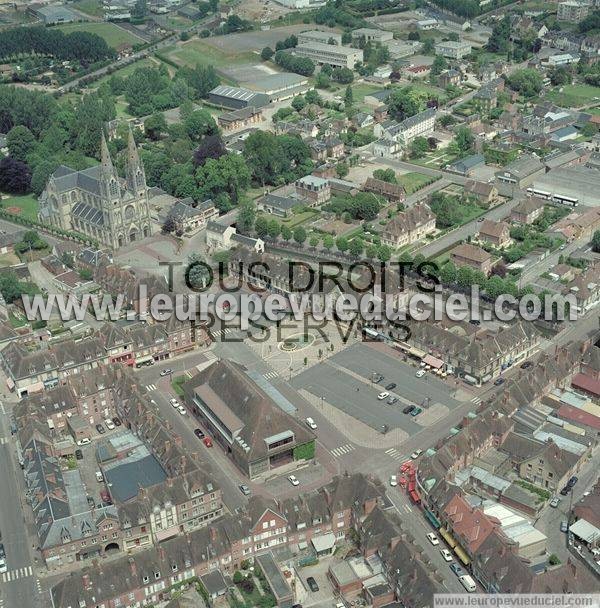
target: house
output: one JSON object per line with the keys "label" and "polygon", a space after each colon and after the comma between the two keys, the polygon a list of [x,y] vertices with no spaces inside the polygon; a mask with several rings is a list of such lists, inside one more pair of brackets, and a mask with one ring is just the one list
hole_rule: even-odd
{"label": "house", "polygon": [[295,181],[295,189],[298,197],[306,201],[308,201],[305,203],[312,207],[323,204],[329,201],[331,196],[331,192],[329,182],[325,179],[310,175],[308,175]]}
{"label": "house", "polygon": [[479,89],[473,97],[474,103],[478,111],[483,113],[488,114],[498,105],[498,101],[497,90],[493,86],[485,85]]}
{"label": "house", "polygon": [[453,69],[443,71],[438,77],[438,86],[445,89],[449,86],[458,86],[461,81],[461,76],[460,71]]}
{"label": "house", "polygon": [[218,216],[219,212],[211,199],[202,202],[194,206],[192,199],[184,199],[176,202],[171,208],[168,213],[168,217],[174,221],[177,230],[186,233],[196,232],[201,229],[205,228],[208,222]]}
{"label": "house", "polygon": [[490,273],[492,265],[492,256],[480,247],[466,243],[464,243],[457,246],[450,251],[451,260],[455,266],[459,267],[464,266],[468,266],[474,269],[483,272],[487,277]]}
{"label": "house", "polygon": [[373,193],[382,196],[391,202],[401,202],[405,200],[406,194],[404,187],[399,184],[395,184],[371,177],[369,177],[362,186],[363,191]]}
{"label": "house", "polygon": [[456,60],[461,60],[469,55],[470,55],[472,48],[470,43],[462,41],[442,41],[435,44],[435,54],[438,55]]}
{"label": "house", "polygon": [[263,119],[263,114],[262,109],[251,106],[246,107],[228,112],[226,112],[218,116],[217,121],[220,127],[226,132],[230,132],[245,128],[262,121]]}
{"label": "house", "polygon": [[381,234],[381,243],[394,248],[398,248],[420,240],[436,231],[436,220],[435,216],[429,207],[424,203],[419,203],[410,207],[405,211],[398,213],[384,228]]}
{"label": "house", "polygon": [[500,248],[507,246],[511,242],[509,225],[505,222],[501,221],[496,222],[491,220],[485,219],[480,226],[478,234],[478,239]]}
{"label": "house", "polygon": [[544,210],[545,201],[535,196],[526,197],[512,209],[510,218],[512,222],[523,224],[532,224],[537,218],[541,216]]}
{"label": "house", "polygon": [[435,126],[436,112],[435,108],[430,108],[419,113],[400,122],[389,120],[374,126],[374,134],[376,137],[395,142],[404,147],[417,137],[426,137],[433,133]]}
{"label": "house", "polygon": [[229,249],[231,246],[231,238],[236,232],[236,228],[233,226],[219,223],[213,220],[207,222],[206,231],[206,241],[207,247],[214,249]]}
{"label": "house", "polygon": [[485,164],[485,157],[481,154],[474,154],[459,160],[455,161],[446,167],[447,171],[466,176],[471,176],[475,170],[477,168]]}
{"label": "house", "polygon": [[293,212],[294,208],[302,206],[306,203],[305,202],[296,198],[268,193],[258,199],[257,200],[257,208],[260,210],[282,218],[289,217]]}
{"label": "house", "polygon": [[373,115],[365,112],[358,112],[352,119],[353,123],[359,128],[364,128],[370,126],[374,124],[374,119]]}
{"label": "house", "polygon": [[472,180],[468,180],[464,186],[464,193],[477,199],[478,203],[479,204],[487,208],[494,206],[498,201],[498,191],[494,184]]}

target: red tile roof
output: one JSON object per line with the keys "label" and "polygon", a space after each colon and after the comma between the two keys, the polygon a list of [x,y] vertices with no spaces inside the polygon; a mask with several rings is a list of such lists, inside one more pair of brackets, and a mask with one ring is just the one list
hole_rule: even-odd
{"label": "red tile roof", "polygon": [[572,381],[572,385],[574,388],[578,388],[588,393],[598,396],[600,396],[600,381],[581,373],[579,373],[573,377]]}
{"label": "red tile roof", "polygon": [[578,423],[600,430],[600,418],[581,409],[566,405],[562,405],[557,412],[559,417],[572,422]]}

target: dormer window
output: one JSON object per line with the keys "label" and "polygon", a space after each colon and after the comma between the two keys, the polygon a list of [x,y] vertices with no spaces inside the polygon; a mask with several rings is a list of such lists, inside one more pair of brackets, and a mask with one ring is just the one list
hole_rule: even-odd
{"label": "dormer window", "polygon": [[161,575],[160,576],[160,571],[156,571],[154,574],[156,580],[159,580]]}
{"label": "dormer window", "polygon": [[143,582],[144,584],[148,584],[149,582],[149,577],[146,575],[144,575],[143,578]]}
{"label": "dormer window", "polygon": [[172,572],[176,572],[178,571],[178,567],[177,564],[172,564]]}

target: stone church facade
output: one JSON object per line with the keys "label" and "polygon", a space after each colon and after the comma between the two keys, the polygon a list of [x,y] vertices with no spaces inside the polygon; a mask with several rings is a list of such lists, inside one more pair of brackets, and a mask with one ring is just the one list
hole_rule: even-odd
{"label": "stone church facade", "polygon": [[66,166],[61,166],[51,175],[44,191],[39,199],[39,218],[42,222],[67,230],[77,231],[97,240],[100,245],[114,249],[150,236],[152,230],[145,173],[130,129],[128,140],[125,180],[121,179],[113,165],[104,135],[101,142],[101,164],[78,172]]}

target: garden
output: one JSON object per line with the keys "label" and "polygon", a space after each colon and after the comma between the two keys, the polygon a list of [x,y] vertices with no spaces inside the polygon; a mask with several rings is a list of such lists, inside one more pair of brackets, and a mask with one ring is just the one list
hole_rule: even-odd
{"label": "garden", "polygon": [[234,573],[233,580],[235,587],[230,592],[228,598],[231,608],[273,608],[277,603],[275,598],[262,571],[258,566],[251,567],[247,561],[242,564],[242,569],[238,570]]}

